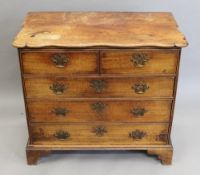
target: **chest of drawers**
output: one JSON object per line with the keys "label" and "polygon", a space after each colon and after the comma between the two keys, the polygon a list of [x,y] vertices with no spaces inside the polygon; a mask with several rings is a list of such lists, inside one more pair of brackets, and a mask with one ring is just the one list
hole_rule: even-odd
{"label": "chest of drawers", "polygon": [[29,135],[29,139],[26,150],[28,164],[36,164],[39,157],[47,154],[52,151],[73,150],[143,150],[149,154],[156,155],[163,164],[171,164],[173,150],[170,137],[176,93],[177,82],[181,48],[187,46],[187,42],[182,34],[178,31],[176,23],[170,13],[95,12],[31,12],[27,17],[21,30],[14,40],[13,45],[18,48],[22,80]]}

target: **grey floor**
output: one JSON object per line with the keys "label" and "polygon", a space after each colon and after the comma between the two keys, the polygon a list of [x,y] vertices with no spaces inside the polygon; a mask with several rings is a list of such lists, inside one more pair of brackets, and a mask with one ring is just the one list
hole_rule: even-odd
{"label": "grey floor", "polygon": [[[1,130],[0,135],[0,175],[14,175],[12,174],[20,175],[30,175],[34,174],[41,175],[46,174],[50,175],[57,174],[83,175],[96,174],[94,175],[111,174],[116,175],[121,174],[125,175],[132,174],[152,174],[156,175],[161,174],[182,174],[180,175],[189,174],[197,175],[200,170],[199,161],[200,163],[200,142],[199,135],[200,131],[199,120],[197,113],[200,101],[188,98],[182,99],[178,98],[176,108],[172,135],[172,139],[174,147],[174,151],[173,166],[163,166],[154,157],[150,157],[145,154],[138,152],[133,152],[127,151],[123,152],[117,151],[110,151],[106,152],[102,151],[71,152],[63,154],[59,153],[55,153],[47,157],[43,158],[39,161],[37,166],[26,166],[25,147],[27,140],[27,131],[24,110],[21,94],[19,97],[11,101],[5,99],[4,104],[0,104],[0,126]],[[192,101],[193,105],[190,105]]]}

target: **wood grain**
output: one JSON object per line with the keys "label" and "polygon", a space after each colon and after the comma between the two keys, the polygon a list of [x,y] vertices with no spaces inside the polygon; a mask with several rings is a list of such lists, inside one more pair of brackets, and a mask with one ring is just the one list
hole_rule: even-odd
{"label": "wood grain", "polygon": [[[46,52],[35,51],[29,52],[22,52],[21,55],[23,72],[26,74],[97,74],[98,64],[97,66],[98,52],[96,51],[89,51],[91,52],[85,51],[62,51],[58,50],[54,50]],[[61,55],[66,57],[67,59],[67,63],[63,66],[65,67],[56,67],[55,63],[52,61],[53,57],[58,56],[56,55]]]}
{"label": "wood grain", "polygon": [[[169,122],[172,100],[157,100],[153,101],[149,100],[141,101],[133,100],[129,101],[125,100],[117,101],[113,99],[108,101],[98,99],[98,101],[93,101],[95,100],[89,101],[61,101],[31,100],[27,100],[29,115],[30,116],[29,120],[32,122],[57,122],[62,123],[75,122],[129,122],[127,123],[134,122]],[[137,109],[144,109],[146,110],[143,115],[134,115],[132,111]],[[58,108],[66,111],[66,115],[56,115],[53,111]],[[95,104],[102,106],[103,103],[104,108],[99,110],[99,111],[94,109]]]}
{"label": "wood grain", "polygon": [[184,47],[188,45],[183,34],[179,30],[175,21],[171,13],[145,13],[137,12],[139,13],[127,12],[32,12],[27,15],[22,28],[16,37],[13,43],[13,46],[20,48],[26,47],[35,48],[54,46],[67,47],[92,47],[97,46],[120,47],[162,47],[166,48],[173,47]]}
{"label": "wood grain", "polygon": [[[158,140],[158,136],[162,133],[166,133],[167,135],[168,129],[168,124],[116,124],[111,124],[75,124],[55,125],[35,124],[31,126],[32,138],[32,144],[37,145],[49,145],[47,144],[54,145],[70,145],[68,146],[77,145],[100,145],[98,146],[105,145],[103,146],[115,144],[116,145],[149,145],[147,144],[161,145],[168,144],[168,140]],[[137,140],[129,137],[129,133],[138,130],[146,133],[143,138]],[[70,135],[69,138],[62,140],[59,139],[54,136],[58,131],[62,131],[66,132]],[[98,136],[93,130],[98,127],[103,127],[107,130],[102,136]]]}
{"label": "wood grain", "polygon": [[[94,97],[92,98],[99,97],[138,97],[173,97],[173,93],[174,77],[150,77],[146,78],[142,77],[134,78],[108,78],[104,79],[103,77],[93,78],[80,78],[76,77],[74,78],[29,78],[25,79],[26,97],[29,98],[54,98],[60,99],[58,98],[79,97]],[[57,84],[62,84],[67,87],[63,94],[57,96],[49,87],[56,83]],[[106,82],[106,86],[101,92],[97,92],[95,88],[91,87],[91,82],[94,80],[103,80]],[[144,94],[137,94],[132,88],[135,84],[146,83],[149,87]]]}
{"label": "wood grain", "polygon": [[[101,71],[102,74],[155,74],[174,74],[176,73],[178,58],[179,60],[179,50],[155,49],[136,49],[132,50],[105,50],[101,51],[101,59],[100,63]],[[149,60],[145,63],[144,67],[136,67],[132,61],[133,57],[138,55],[145,55],[148,59]]]}
{"label": "wood grain", "polygon": [[56,150],[57,152],[60,151],[65,151],[67,154],[67,151],[74,150],[105,150],[103,151],[110,150],[136,150],[140,150],[142,151],[147,150],[147,153],[150,155],[156,156],[161,162],[164,165],[171,165],[172,162],[173,148],[171,144],[161,145],[135,145],[124,145],[126,144],[120,145],[73,145],[72,147],[68,145],[53,145],[55,146],[47,145],[36,145],[30,144],[30,142],[29,141],[26,149],[27,155],[27,161],[28,165],[36,165],[38,160],[40,157],[48,155],[52,151]]}
{"label": "wood grain", "polygon": [[172,147],[170,148],[162,148],[152,149],[148,149],[147,152],[149,155],[153,155],[157,156],[157,157],[161,162],[163,165],[171,165],[172,163],[173,149]]}
{"label": "wood grain", "polygon": [[40,157],[46,156],[51,153],[49,152],[51,151],[45,150],[32,150],[28,148],[26,150],[27,164],[30,165],[36,165]]}
{"label": "wood grain", "polygon": [[[13,46],[18,48],[19,52],[24,97],[27,115],[27,121],[29,132],[29,141],[26,149],[27,157],[27,163],[31,165],[36,164],[39,158],[53,151],[70,150],[145,150],[148,154],[157,156],[163,164],[171,165],[173,150],[170,139],[170,133],[172,124],[177,84],[181,48],[188,44],[184,36],[179,30],[171,13],[109,12],[32,12],[27,15],[21,30],[13,41]],[[140,63],[135,63],[136,56]]]}

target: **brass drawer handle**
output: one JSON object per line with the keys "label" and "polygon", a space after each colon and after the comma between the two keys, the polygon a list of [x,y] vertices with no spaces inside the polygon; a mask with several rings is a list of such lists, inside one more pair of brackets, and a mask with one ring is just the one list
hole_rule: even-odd
{"label": "brass drawer handle", "polygon": [[133,131],[129,133],[129,137],[135,140],[139,140],[143,139],[146,135],[146,133],[137,129],[138,130]]}
{"label": "brass drawer handle", "polygon": [[133,108],[133,110],[132,108],[130,112],[134,115],[133,116],[137,117],[141,117],[144,116],[145,113],[149,111],[144,108]]}
{"label": "brass drawer handle", "polygon": [[100,136],[103,136],[106,132],[107,134],[107,129],[106,128],[102,126],[98,126],[98,127],[93,128],[92,132],[96,134],[96,136],[102,137]]}
{"label": "brass drawer handle", "polygon": [[148,63],[149,57],[145,54],[136,54],[132,56],[131,61],[135,67],[140,68],[144,67],[146,63],[147,61]]}
{"label": "brass drawer handle", "polygon": [[60,68],[64,68],[65,66],[65,64],[67,64],[69,60],[69,58],[65,55],[61,54],[57,54],[55,55],[51,58],[51,59],[53,63],[54,63],[56,67]]}
{"label": "brass drawer handle", "polygon": [[52,89],[53,93],[57,94],[55,95],[60,95],[64,93],[64,92],[67,88],[66,85],[65,85],[62,83],[54,82],[56,83],[54,83],[49,87],[51,91]]}
{"label": "brass drawer handle", "polygon": [[103,91],[107,86],[107,82],[104,80],[93,80],[90,82],[90,86],[94,89],[95,89],[95,91],[99,93]]}
{"label": "brass drawer handle", "polygon": [[54,137],[55,137],[60,140],[65,140],[69,138],[70,136],[71,135],[67,132],[62,130],[58,130],[60,131],[56,131],[55,135],[54,133]]}
{"label": "brass drawer handle", "polygon": [[167,143],[168,141],[168,135],[166,131],[162,131],[159,135],[157,135],[155,140],[158,141],[164,142]]}
{"label": "brass drawer handle", "polygon": [[144,94],[146,91],[147,89],[148,91],[149,87],[147,84],[143,83],[139,83],[134,85],[133,84],[132,89],[136,92],[134,93],[140,94]]}
{"label": "brass drawer handle", "polygon": [[97,111],[95,112],[100,113],[104,111],[105,110],[107,105],[105,103],[99,102],[95,102],[97,103],[93,103],[91,106],[92,110]]}
{"label": "brass drawer handle", "polygon": [[57,116],[66,116],[69,112],[69,110],[65,108],[55,108],[52,110],[52,114],[53,113]]}

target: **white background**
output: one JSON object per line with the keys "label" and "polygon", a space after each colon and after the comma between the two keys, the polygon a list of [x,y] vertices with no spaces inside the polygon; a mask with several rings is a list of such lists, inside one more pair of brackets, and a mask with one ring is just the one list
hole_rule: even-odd
{"label": "white background", "polygon": [[[113,0],[56,0],[35,0],[31,1],[23,0],[0,0],[0,174],[3,175],[30,175],[34,174],[41,175],[46,174],[50,175],[54,174],[91,175],[97,175],[108,174],[106,175],[152,174],[156,175],[163,174],[171,175],[184,174],[196,175],[200,173],[200,114],[200,55],[200,0],[170,0],[166,1],[154,0],[125,0],[121,1]],[[183,49],[180,69],[180,73],[174,122],[172,133],[172,140],[174,147],[173,166],[163,166],[156,159],[149,157],[142,153],[124,152],[79,152],[63,154],[54,154],[40,160],[38,166],[27,166],[25,156],[25,147],[27,140],[27,131],[24,110],[20,76],[17,52],[11,45],[14,37],[19,30],[25,16],[28,11],[80,11],[171,11],[175,16],[181,30],[186,36],[190,44],[187,48]]]}

